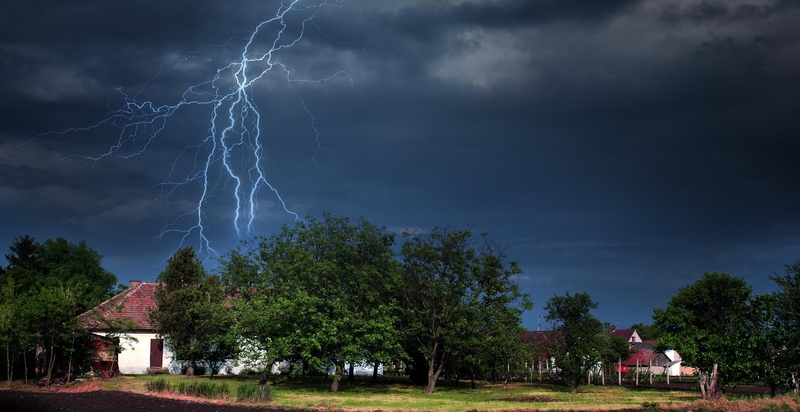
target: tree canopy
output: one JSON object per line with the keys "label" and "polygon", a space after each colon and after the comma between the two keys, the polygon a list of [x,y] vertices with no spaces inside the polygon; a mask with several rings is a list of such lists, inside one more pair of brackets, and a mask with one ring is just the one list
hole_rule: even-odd
{"label": "tree canopy", "polygon": [[746,333],[745,329],[752,291],[743,279],[724,273],[709,272],[692,284],[680,289],[677,294],[670,299],[666,308],[655,308],[653,317],[656,325],[663,333],[660,343],[662,347],[676,349],[687,363],[699,369],[702,394],[704,398],[709,397],[714,398],[722,395],[722,389],[725,385],[740,382],[747,376],[748,370],[747,358],[751,355],[747,350]]}
{"label": "tree canopy", "polygon": [[222,286],[218,277],[207,273],[191,247],[178,249],[173,256],[168,259],[166,269],[157,277],[161,284],[154,293],[156,307],[148,314],[158,334],[165,338],[165,346],[173,352],[177,360],[187,362],[186,375],[193,374],[195,365],[204,365],[210,367],[213,375],[224,361],[234,356],[235,341],[229,333],[232,320],[230,311],[226,309],[227,295]]}
{"label": "tree canopy", "polygon": [[552,342],[548,348],[550,353],[555,359],[555,364],[558,369],[558,375],[574,393],[592,370],[602,361],[610,344],[604,330],[602,322],[589,313],[599,305],[586,293],[579,293],[572,295],[568,292],[563,296],[553,296],[543,307],[547,311],[546,320],[555,322],[555,328]]}
{"label": "tree canopy", "polygon": [[484,234],[482,243],[476,243],[470,231],[445,228],[436,228],[426,233],[405,234],[406,239],[401,248],[401,256],[403,264],[401,293],[403,310],[402,331],[407,351],[424,359],[427,372],[427,393],[433,393],[438,379],[447,364],[455,358],[473,355],[466,363],[474,362],[477,354],[489,354],[491,350],[501,350],[520,344],[520,314],[531,306],[528,295],[521,293],[513,277],[521,272],[515,261],[508,261],[503,248],[493,243]]}
{"label": "tree canopy", "polygon": [[331,391],[337,391],[345,363],[359,363],[367,360],[387,362],[399,355],[396,292],[397,267],[392,248],[395,236],[361,218],[353,222],[347,218],[337,218],[325,213],[321,221],[310,217],[292,227],[284,226],[280,233],[268,238],[260,238],[256,247],[247,252],[234,251],[223,260],[225,282],[242,297],[237,305],[238,328],[246,339],[257,347],[259,352],[268,354],[267,367],[276,359],[295,359],[314,369],[325,370],[330,366],[334,367]]}

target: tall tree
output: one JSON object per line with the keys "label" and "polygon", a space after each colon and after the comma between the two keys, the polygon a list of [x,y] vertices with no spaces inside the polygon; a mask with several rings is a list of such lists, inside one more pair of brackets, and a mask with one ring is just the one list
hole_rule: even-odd
{"label": "tall tree", "polygon": [[785,271],[782,276],[776,274],[770,277],[779,288],[774,297],[774,326],[781,331],[782,337],[782,357],[784,367],[788,368],[791,378],[791,383],[796,394],[800,389],[800,380],[797,375],[800,370],[800,259],[793,264],[785,266]]}
{"label": "tall tree", "polygon": [[231,328],[232,319],[226,306],[226,295],[217,277],[207,273],[191,247],[179,249],[167,262],[165,270],[159,275],[158,280],[161,284],[154,293],[155,308],[148,314],[158,334],[165,338],[165,346],[173,352],[176,359],[187,362],[186,375],[192,375],[196,366],[200,364],[210,366],[213,373],[224,360],[232,357],[235,342],[228,332]]}
{"label": "tall tree", "polygon": [[780,314],[780,294],[757,294],[752,301],[746,319],[746,325],[743,331],[747,337],[747,345],[743,351],[744,355],[740,362],[748,361],[752,379],[756,379],[769,385],[771,397],[776,396],[778,390],[787,385],[793,372],[797,370],[796,353],[791,343],[792,339],[792,333]]}
{"label": "tall tree", "polygon": [[722,397],[722,390],[726,384],[734,384],[746,378],[749,374],[746,326],[752,290],[743,279],[724,273],[707,273],[694,283],[679,290],[677,294],[670,299],[666,308],[655,308],[653,318],[656,326],[663,331],[659,346],[677,350],[685,362],[699,368],[701,393],[704,399]]}
{"label": "tall tree", "polygon": [[[83,242],[75,244],[60,238],[40,244],[28,235],[19,238],[15,238],[6,257],[10,265],[0,276],[0,281],[6,290],[4,300],[16,309],[16,326],[11,328],[18,350],[22,352],[24,359],[28,350],[36,348],[36,375],[44,375],[50,371],[56,356],[69,355],[82,345],[76,341],[78,330],[72,321],[75,317],[110,297],[113,293],[117,278],[102,267],[102,256]],[[11,346],[7,350],[7,361],[11,362]]]}
{"label": "tall tree", "polygon": [[555,330],[548,348],[550,355],[555,358],[555,365],[559,371],[558,375],[575,394],[580,384],[585,381],[589,371],[595,369],[603,359],[608,343],[603,328],[603,324],[589,312],[598,306],[587,293],[578,293],[571,296],[568,291],[564,296],[553,296],[544,307],[547,312],[546,319],[555,323]]}
{"label": "tall tree", "polygon": [[310,217],[290,228],[285,226],[281,232],[269,238],[260,239],[257,253],[250,253],[250,259],[237,250],[225,259],[225,278],[241,294],[243,303],[237,305],[239,324],[244,336],[265,351],[268,364],[277,359],[294,358],[315,369],[334,368],[331,390],[337,392],[345,363],[359,363],[367,360],[388,362],[399,349],[396,329],[397,305],[386,291],[395,288],[394,236],[361,218],[354,222],[347,218],[336,218],[326,213],[321,221]]}
{"label": "tall tree", "polygon": [[402,331],[408,352],[424,358],[427,371],[427,393],[433,393],[437,382],[447,362],[468,352],[472,358],[482,348],[491,347],[491,343],[512,342],[510,336],[518,335],[521,313],[531,306],[528,296],[520,292],[512,277],[522,272],[515,261],[508,261],[503,249],[489,240],[487,235],[483,235],[483,245],[476,244],[470,231],[444,228],[435,228],[429,233],[404,234],[406,239],[401,249],[403,264],[403,286],[401,290],[403,312]]}

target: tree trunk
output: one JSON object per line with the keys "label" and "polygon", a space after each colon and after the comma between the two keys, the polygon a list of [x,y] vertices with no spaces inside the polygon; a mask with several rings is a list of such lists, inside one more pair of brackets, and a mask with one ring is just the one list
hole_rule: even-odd
{"label": "tree trunk", "polygon": [[428,380],[428,384],[426,390],[426,394],[433,394],[438,378],[443,370],[444,366],[444,360],[441,361],[438,368],[435,368],[435,355],[429,362]]}
{"label": "tree trunk", "polygon": [[12,382],[11,371],[11,366],[10,355],[9,342],[10,341],[6,340],[7,370],[7,378],[8,382]]}
{"label": "tree trunk", "polygon": [[185,376],[193,376],[194,374],[194,361],[189,361],[186,371]]}
{"label": "tree trunk", "polygon": [[378,378],[379,362],[376,361],[374,364],[373,369],[372,381],[375,382],[377,382]]}
{"label": "tree trunk", "polygon": [[349,366],[348,377],[348,381],[354,381],[354,362],[351,361]]}
{"label": "tree trunk", "polygon": [[708,381],[708,377],[706,372],[701,372],[697,375],[699,375],[699,384],[701,392],[701,399],[706,400],[708,399],[707,386]]}
{"label": "tree trunk", "polygon": [[51,335],[50,357],[49,362],[47,369],[46,383],[45,387],[49,387],[50,382],[52,373],[52,370],[55,362],[54,339],[53,335],[52,337]]}
{"label": "tree trunk", "polygon": [[715,363],[713,367],[709,388],[708,394],[712,399],[716,399],[722,396],[721,390],[719,386],[719,381],[718,377],[719,371],[718,364]]}
{"label": "tree trunk", "polygon": [[334,393],[338,392],[339,388],[339,383],[341,379],[343,372],[344,366],[343,362],[336,364],[332,383],[330,389],[330,391]]}
{"label": "tree trunk", "polygon": [[72,333],[72,337],[71,348],[69,357],[67,374],[66,383],[69,383],[71,377],[71,373],[72,361],[74,350],[75,337],[75,333]]}
{"label": "tree trunk", "polygon": [[45,374],[46,364],[46,351],[39,342],[37,343],[35,349],[35,356],[34,375],[37,377],[41,376]]}

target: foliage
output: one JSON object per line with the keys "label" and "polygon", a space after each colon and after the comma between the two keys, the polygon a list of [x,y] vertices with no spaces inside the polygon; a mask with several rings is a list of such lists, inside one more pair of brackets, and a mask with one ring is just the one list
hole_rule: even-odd
{"label": "foliage", "polygon": [[241,383],[237,390],[237,401],[242,402],[247,402],[262,403],[271,400],[273,395],[273,388],[268,384]]}
{"label": "foliage", "polygon": [[292,227],[283,226],[281,232],[269,238],[261,238],[232,252],[222,260],[222,274],[226,284],[240,297],[236,303],[237,331],[243,338],[244,346],[251,346],[247,366],[256,366],[259,360],[265,360],[260,368],[266,373],[274,361],[282,359],[302,361],[304,366],[314,370],[326,370],[330,365],[335,368],[330,391],[337,391],[345,362],[379,361],[388,362],[400,352],[396,328],[397,318],[397,304],[394,298],[397,271],[392,248],[394,236],[361,218],[352,224],[348,218],[335,218],[325,213],[322,222],[310,217]]}
{"label": "foliage", "polygon": [[[0,274],[0,338],[5,344],[6,354],[5,361],[7,378],[12,379],[14,365],[20,357],[35,360],[34,373],[38,376],[47,375],[48,384],[54,365],[59,358],[63,358],[69,366],[68,377],[74,362],[80,364],[79,360],[88,358],[81,341],[87,336],[74,318],[108,298],[114,290],[116,277],[101,266],[102,256],[83,242],[76,244],[60,238],[39,244],[28,235],[13,240],[5,257],[9,264]],[[27,377],[28,363],[23,362],[23,367]]]}
{"label": "foliage", "polygon": [[521,293],[512,277],[521,273],[515,261],[507,262],[504,249],[493,243],[484,235],[484,245],[475,245],[471,231],[436,228],[428,233],[404,234],[406,239],[401,249],[403,264],[401,296],[403,312],[402,330],[407,352],[424,359],[427,372],[427,393],[433,393],[437,381],[447,363],[453,363],[453,359],[461,359],[462,367],[473,368],[480,362],[495,363],[495,367],[506,364],[502,359],[515,346],[521,346],[519,339],[521,312],[531,306],[527,295]]}
{"label": "foliage", "polygon": [[233,357],[235,350],[235,338],[231,335],[232,315],[226,306],[227,296],[217,276],[208,275],[191,247],[179,249],[168,261],[165,270],[160,274],[158,279],[162,284],[155,290],[154,297],[157,306],[148,314],[158,334],[166,338],[164,343],[175,355],[176,359],[188,362],[187,375],[193,374],[195,365],[200,364],[210,366],[213,376],[225,360]]}
{"label": "foliage", "polygon": [[698,368],[700,372],[701,391],[704,399],[708,397],[715,398],[721,396],[723,387],[728,384],[734,384],[747,378],[750,367],[746,329],[751,293],[751,289],[743,279],[723,273],[706,273],[702,278],[690,285],[680,289],[676,295],[671,298],[666,308],[655,308],[653,317],[656,326],[664,332],[660,344],[664,348],[672,348],[677,350],[685,362]]}
{"label": "foliage", "polygon": [[785,266],[784,276],[775,275],[770,277],[780,289],[769,299],[772,306],[770,329],[767,344],[780,351],[776,351],[780,361],[780,366],[791,373],[795,393],[800,389],[797,374],[800,369],[800,259],[793,264]]}
{"label": "foliage", "polygon": [[578,386],[585,381],[589,371],[595,369],[598,363],[603,360],[605,349],[609,347],[607,336],[604,332],[602,323],[590,314],[590,309],[597,309],[597,303],[591,300],[590,296],[585,293],[578,293],[571,296],[568,291],[564,296],[553,296],[543,308],[547,311],[546,320],[555,322],[556,326],[548,352],[555,358],[555,367],[559,370],[558,375],[567,385],[573,393],[577,392]]}

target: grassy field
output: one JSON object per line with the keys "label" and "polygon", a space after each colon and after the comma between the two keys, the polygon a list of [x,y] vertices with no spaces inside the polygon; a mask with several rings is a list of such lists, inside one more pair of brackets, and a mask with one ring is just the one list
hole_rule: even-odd
{"label": "grassy field", "polygon": [[[318,377],[300,380],[280,380],[272,385],[274,392],[273,400],[267,404],[272,407],[303,408],[322,410],[390,410],[459,411],[478,410],[482,411],[503,410],[606,410],[640,408],[644,405],[658,404],[663,407],[683,407],[698,399],[699,393],[692,391],[671,390],[609,386],[582,386],[577,394],[572,394],[565,387],[532,383],[510,383],[504,391],[502,384],[481,383],[475,390],[469,389],[469,382],[462,382],[460,387],[454,387],[451,383],[443,382],[433,395],[425,395],[423,387],[413,386],[401,380],[373,383],[368,380],[342,381],[340,392],[335,394],[329,392],[330,381]],[[164,378],[173,385],[186,380],[208,380],[208,376],[190,377],[175,375],[131,375],[103,381],[103,386],[108,389],[143,392],[148,381],[159,378]],[[236,376],[215,377],[214,381],[227,383],[231,391],[227,402],[234,403],[238,386],[244,382],[255,382],[256,377]]]}
{"label": "grassy field", "polygon": [[[388,378],[373,384],[369,379],[341,382],[340,393],[329,393],[330,381],[323,378],[287,379],[279,378],[271,386],[274,391],[272,400],[259,405],[276,408],[293,408],[323,411],[583,411],[619,410],[673,411],[800,412],[800,398],[795,396],[772,399],[756,391],[743,390],[728,393],[724,399],[713,401],[700,401],[699,390],[662,389],[642,387],[596,386],[582,386],[577,394],[571,394],[567,388],[554,385],[534,383],[510,383],[505,390],[502,384],[480,383],[474,391],[466,381],[456,388],[452,382],[441,381],[433,395],[425,395],[424,387],[411,385],[403,378]],[[220,376],[212,380],[207,376],[188,377],[180,375],[129,375],[106,379],[94,379],[60,387],[52,386],[51,391],[74,391],[115,390],[188,399],[183,395],[172,393],[155,394],[147,391],[146,384],[162,378],[168,386],[176,387],[182,383],[187,387],[191,383],[225,383],[228,391],[228,399],[212,401],[235,404],[239,386],[245,383],[256,384],[257,376]],[[15,381],[0,383],[0,389],[31,391],[42,391],[44,388]]]}

